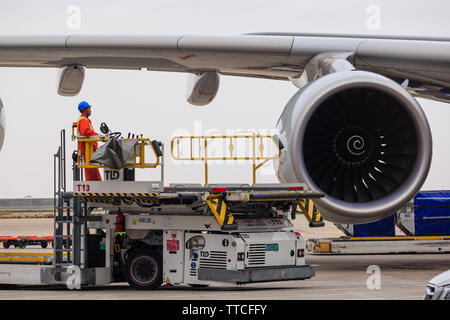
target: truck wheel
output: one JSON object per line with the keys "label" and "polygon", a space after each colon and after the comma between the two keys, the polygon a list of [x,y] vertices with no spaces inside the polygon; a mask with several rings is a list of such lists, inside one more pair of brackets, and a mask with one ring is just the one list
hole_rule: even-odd
{"label": "truck wheel", "polygon": [[18,246],[19,246],[20,249],[22,249],[26,248],[26,241],[20,241]]}
{"label": "truck wheel", "polygon": [[48,243],[46,241],[42,241],[41,243],[41,247],[43,248],[47,248]]}
{"label": "truck wheel", "polygon": [[125,267],[125,277],[131,287],[138,289],[154,289],[159,287],[162,283],[162,259],[160,255],[154,251],[150,250],[139,250],[132,253],[127,259]]}
{"label": "truck wheel", "polygon": [[6,250],[7,249],[11,246],[10,245],[9,241],[5,241],[7,242],[3,242],[3,246]]}

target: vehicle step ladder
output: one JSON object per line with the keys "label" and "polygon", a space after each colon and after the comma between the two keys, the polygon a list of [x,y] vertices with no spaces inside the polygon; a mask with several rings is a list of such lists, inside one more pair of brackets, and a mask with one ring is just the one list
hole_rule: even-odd
{"label": "vehicle step ladder", "polygon": [[85,267],[85,254],[86,242],[85,244],[86,226],[85,219],[82,218],[83,214],[83,207],[80,199],[74,197],[72,192],[66,192],[66,172],[65,137],[65,129],[61,130],[61,143],[56,154],[54,156],[54,225],[53,264],[56,268],[76,265],[82,268]]}

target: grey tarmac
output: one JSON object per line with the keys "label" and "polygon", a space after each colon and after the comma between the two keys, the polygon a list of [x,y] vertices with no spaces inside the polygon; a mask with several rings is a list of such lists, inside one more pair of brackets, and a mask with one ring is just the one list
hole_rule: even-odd
{"label": "grey tarmac", "polygon": [[[112,300],[121,299],[144,300],[314,300],[376,299],[397,300],[422,300],[427,282],[436,275],[450,268],[450,254],[400,254],[398,255],[352,255],[346,256],[334,255],[326,256],[311,255],[307,256],[307,262],[315,266],[316,270],[316,276],[308,280],[224,286],[225,287],[194,288],[187,286],[162,287],[156,290],[150,291],[133,290],[125,283],[118,283],[107,286],[84,288],[80,290],[70,290],[64,287],[26,286],[0,286],[0,300],[15,299],[56,300]],[[367,268],[372,265],[380,266],[380,287],[371,289],[367,284],[368,279],[373,275],[367,272]]]}
{"label": "grey tarmac", "polygon": [[[80,290],[70,290],[64,287],[26,286],[0,286],[0,300],[15,299],[50,300],[117,300],[121,299],[142,300],[278,300],[332,300],[355,299],[418,300],[423,299],[425,288],[428,281],[438,274],[450,268],[450,254],[412,254],[378,255],[315,255],[307,254],[307,263],[316,267],[316,276],[308,280],[223,286],[224,287],[195,288],[184,286],[163,287],[152,291],[132,290],[127,283],[116,283],[108,286],[84,288]],[[52,219],[9,219],[0,221],[0,235],[48,235],[52,232],[53,224]],[[327,222],[325,227],[313,229],[308,227],[305,219],[296,219],[294,223],[305,239],[338,237],[342,235],[332,223]],[[379,266],[379,286],[372,286],[373,273],[368,270],[369,266]],[[24,248],[20,251],[51,252],[51,248],[44,250],[37,246]],[[0,249],[2,253],[20,249]]]}

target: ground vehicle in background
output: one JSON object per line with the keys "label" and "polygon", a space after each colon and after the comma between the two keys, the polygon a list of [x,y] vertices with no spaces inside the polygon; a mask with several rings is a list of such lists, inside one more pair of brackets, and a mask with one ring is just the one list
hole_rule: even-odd
{"label": "ground vehicle in background", "polygon": [[20,236],[16,237],[8,236],[0,236],[0,243],[3,243],[3,248],[7,249],[12,246],[23,249],[24,248],[28,245],[39,245],[43,248],[47,248],[47,247],[50,242],[53,246],[53,237],[48,237],[26,236]]}
{"label": "ground vehicle in background", "polygon": [[424,300],[450,300],[450,269],[440,274],[435,277],[428,282],[424,297]]}

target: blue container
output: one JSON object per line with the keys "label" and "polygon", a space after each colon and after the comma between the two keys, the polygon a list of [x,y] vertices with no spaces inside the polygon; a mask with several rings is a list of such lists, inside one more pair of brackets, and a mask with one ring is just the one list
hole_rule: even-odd
{"label": "blue container", "polygon": [[417,194],[414,199],[414,235],[419,236],[439,236],[450,235],[450,190],[436,190],[434,191],[422,191]]}
{"label": "blue container", "polygon": [[353,237],[366,237],[381,236],[379,237],[395,236],[395,223],[394,214],[388,217],[381,220],[369,223],[363,224],[353,224]]}

